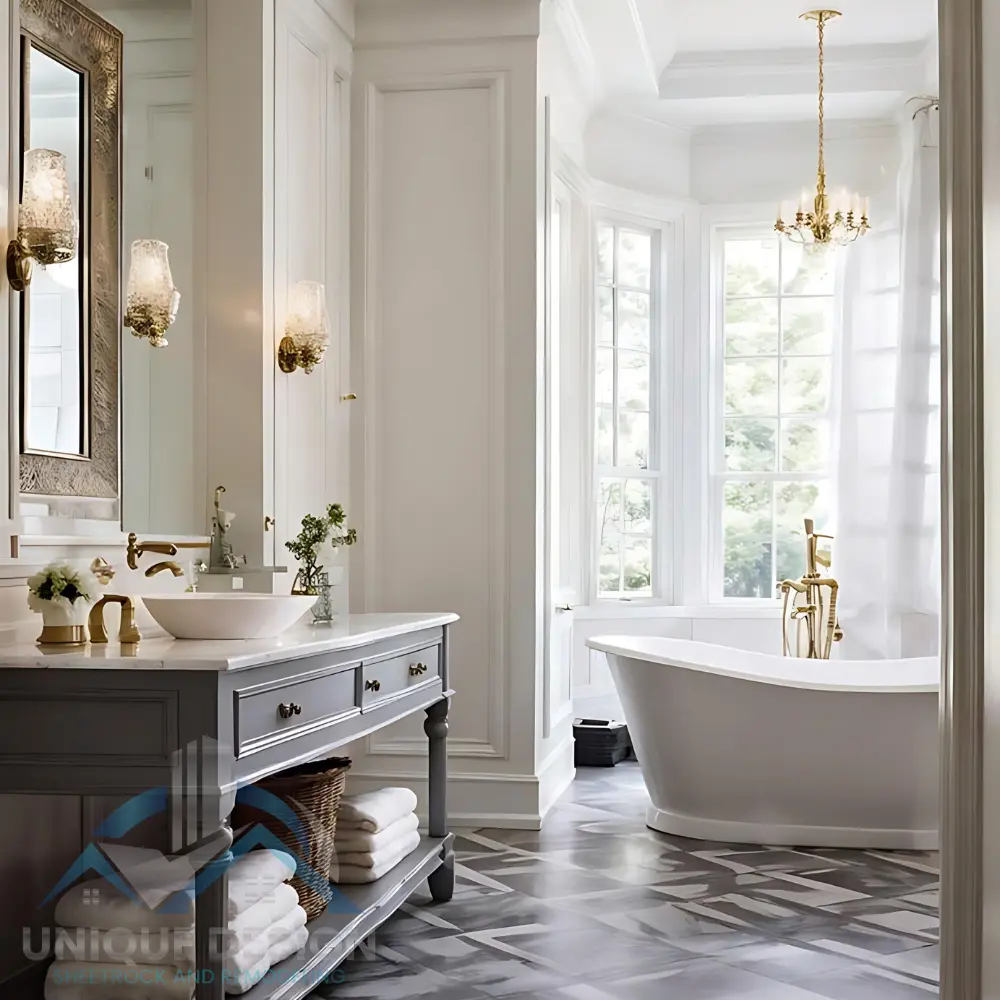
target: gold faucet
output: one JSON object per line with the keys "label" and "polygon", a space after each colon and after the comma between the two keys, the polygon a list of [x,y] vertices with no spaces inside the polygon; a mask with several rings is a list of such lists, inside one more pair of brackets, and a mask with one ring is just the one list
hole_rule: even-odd
{"label": "gold faucet", "polygon": [[165,570],[170,570],[174,577],[179,577],[184,575],[184,570],[176,561],[161,561],[151,566],[145,570],[145,577],[150,578]]}
{"label": "gold faucet", "polygon": [[131,598],[119,595],[105,595],[95,604],[90,613],[88,623],[92,643],[102,644],[108,642],[108,637],[104,621],[104,606],[109,603],[118,603],[122,608],[118,639],[122,643],[138,643],[141,637],[135,622],[135,608]]}
{"label": "gold faucet", "polygon": [[136,533],[132,532],[128,535],[127,562],[130,569],[135,570],[139,568],[138,561],[141,556],[147,553],[155,553],[170,556],[176,556],[179,549],[205,549],[209,547],[206,543],[195,541],[180,541],[176,542],[158,541],[138,541]]}
{"label": "gold faucet", "polygon": [[137,535],[133,532],[128,535],[127,560],[129,568],[133,570],[138,569],[138,560],[143,554],[150,552],[172,556],[177,555],[177,547],[173,543],[165,542],[138,542]]}
{"label": "gold faucet", "polygon": [[[844,637],[837,614],[839,584],[834,578],[821,576],[819,567],[829,570],[831,561],[830,556],[819,551],[819,538],[832,539],[832,536],[815,533],[813,519],[804,519],[807,561],[806,572],[800,580],[784,580],[778,585],[783,597],[782,623],[783,655],[829,660],[834,642],[838,642]],[[789,623],[794,623],[794,650],[790,634]]]}

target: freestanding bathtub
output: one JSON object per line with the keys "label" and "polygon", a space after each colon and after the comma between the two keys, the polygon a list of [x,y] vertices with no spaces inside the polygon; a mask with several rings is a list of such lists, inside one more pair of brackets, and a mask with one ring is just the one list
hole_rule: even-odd
{"label": "freestanding bathtub", "polygon": [[712,841],[799,846],[931,850],[938,846],[938,710],[939,664],[937,658],[871,661],[806,660],[670,638],[603,636],[588,639],[587,646],[606,653],[650,798],[645,821],[653,830]]}

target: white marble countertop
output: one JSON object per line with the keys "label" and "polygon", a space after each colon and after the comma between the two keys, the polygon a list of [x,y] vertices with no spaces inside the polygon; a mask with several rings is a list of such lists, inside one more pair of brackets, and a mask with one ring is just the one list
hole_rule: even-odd
{"label": "white marble countertop", "polygon": [[688,640],[648,636],[622,636],[607,635],[588,638],[585,644],[592,649],[633,659],[763,683],[814,690],[878,693],[911,693],[938,692],[941,665],[937,657],[885,660],[821,660],[787,657]]}
{"label": "white marble countertop", "polygon": [[166,635],[148,638],[133,647],[123,647],[116,642],[69,648],[21,644],[0,648],[0,667],[36,668],[155,669],[224,671],[239,670],[299,658],[324,652],[350,649],[423,629],[447,625],[459,620],[454,613],[422,614],[385,613],[346,616],[328,625],[299,624],[276,638],[248,640],[178,640]]}

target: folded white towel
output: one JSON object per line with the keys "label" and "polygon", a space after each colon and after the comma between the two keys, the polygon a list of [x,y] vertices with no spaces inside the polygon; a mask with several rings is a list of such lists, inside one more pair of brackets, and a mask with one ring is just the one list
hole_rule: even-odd
{"label": "folded white towel", "polygon": [[417,847],[420,841],[420,834],[415,830],[405,834],[375,851],[365,852],[345,852],[337,851],[335,857],[336,863],[341,866],[348,865],[371,868],[381,867],[384,863],[409,853]]}
{"label": "folded white towel", "polygon": [[336,855],[332,861],[329,876],[332,882],[340,884],[362,884],[376,881],[397,865],[408,854],[418,846],[420,838],[418,833],[413,833],[400,842],[392,854],[385,853],[380,857],[375,865],[346,863],[343,857]]}
{"label": "folded white towel", "polygon": [[291,885],[282,883],[253,905],[229,921],[229,931],[236,936],[241,944],[252,941],[263,933],[273,924],[285,917],[298,906],[298,895]]}
{"label": "folded white towel", "polygon": [[263,849],[250,851],[238,858],[230,867],[228,873],[228,918],[232,919],[262,898],[279,885],[293,877],[296,870],[296,859],[288,853],[276,850]]}
{"label": "folded white towel", "polygon": [[53,950],[56,960],[66,962],[156,965],[170,965],[186,968],[192,967],[194,959],[194,927],[182,929],[161,929],[135,931],[119,928],[108,930],[89,928],[57,928],[54,938]]}
{"label": "folded white towel", "polygon": [[402,787],[388,787],[369,792],[345,796],[341,799],[338,810],[338,825],[342,818],[350,826],[356,826],[367,832],[378,833],[398,820],[415,811],[418,799],[412,790]]}
{"label": "folded white towel", "polygon": [[[154,911],[141,901],[124,894],[104,879],[95,879],[76,884],[64,893],[56,905],[54,922],[61,927],[110,929],[121,928],[132,930],[191,927],[194,920],[194,893],[186,890],[170,897]],[[278,886],[294,876],[296,864],[294,857],[284,852],[265,849],[244,854],[231,866],[229,872],[227,915],[230,920],[243,912]],[[160,852],[134,849],[130,853],[140,859],[143,853],[148,853],[151,866],[164,863]]]}
{"label": "folded white towel", "polygon": [[419,821],[415,813],[411,813],[377,833],[369,833],[357,828],[337,826],[335,836],[335,849],[338,853],[359,852],[375,852],[418,829]]}
{"label": "folded white towel", "polygon": [[194,977],[171,966],[157,965],[138,965],[130,966],[109,963],[67,962],[55,961],[48,969],[44,989],[45,1000],[191,1000],[195,986]]}
{"label": "folded white towel", "polygon": [[274,966],[299,951],[306,946],[309,936],[309,927],[302,926],[282,940],[272,945],[263,959],[241,976],[226,979],[224,987],[226,994],[241,994],[246,992],[262,980],[266,980]]}
{"label": "folded white towel", "polygon": [[241,945],[238,951],[225,960],[224,977],[235,982],[240,980],[268,955],[270,948],[283,941],[306,924],[306,914],[304,909],[297,905],[284,917],[272,924],[261,934]]}
{"label": "folded white towel", "polygon": [[56,905],[54,919],[56,924],[63,927],[108,929],[121,928],[132,930],[192,927],[194,920],[194,895],[192,891],[178,893],[167,899],[157,910],[151,910],[140,901],[125,895],[104,879],[99,878],[76,884],[63,894]]}

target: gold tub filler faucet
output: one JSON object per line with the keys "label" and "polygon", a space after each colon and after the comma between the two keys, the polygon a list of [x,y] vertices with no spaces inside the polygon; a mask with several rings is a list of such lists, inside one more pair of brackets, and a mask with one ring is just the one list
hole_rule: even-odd
{"label": "gold tub filler faucet", "polygon": [[779,585],[783,600],[782,613],[783,655],[804,658],[829,659],[833,643],[842,640],[843,634],[837,615],[838,582],[831,577],[821,575],[819,567],[829,570],[831,562],[830,551],[822,552],[819,548],[819,539],[830,539],[834,536],[815,533],[813,519],[804,519],[806,539],[806,572],[800,580],[784,580]]}

